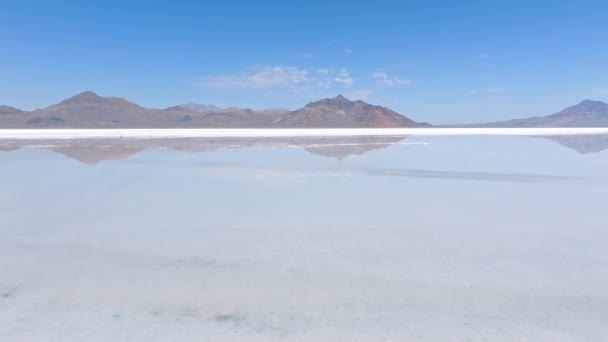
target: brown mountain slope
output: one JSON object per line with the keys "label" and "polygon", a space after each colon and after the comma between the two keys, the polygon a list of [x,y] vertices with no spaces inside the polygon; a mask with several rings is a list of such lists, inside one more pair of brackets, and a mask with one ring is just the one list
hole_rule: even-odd
{"label": "brown mountain slope", "polygon": [[277,127],[335,128],[380,127],[413,127],[419,125],[410,119],[384,107],[371,105],[361,101],[351,101],[341,95],[336,97],[324,99],[319,101],[310,103],[303,108],[289,113],[284,117],[274,122]]}

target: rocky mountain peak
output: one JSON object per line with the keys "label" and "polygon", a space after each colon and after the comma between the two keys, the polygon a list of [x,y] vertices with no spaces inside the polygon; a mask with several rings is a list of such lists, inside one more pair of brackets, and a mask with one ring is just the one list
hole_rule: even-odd
{"label": "rocky mountain peak", "polygon": [[83,92],[78,94],[72,97],[73,98],[99,98],[100,96],[95,93],[96,92],[90,91],[85,91]]}
{"label": "rocky mountain peak", "polygon": [[314,102],[309,103],[306,107],[312,108],[317,107],[326,107],[338,109],[346,109],[351,107],[355,104],[353,102],[342,95],[337,96],[332,98],[327,98]]}
{"label": "rocky mountain peak", "polygon": [[574,112],[591,113],[595,113],[602,112],[608,114],[608,104],[600,101],[596,101],[587,99],[576,105],[567,108],[562,112]]}
{"label": "rocky mountain peak", "polygon": [[334,100],[336,102],[351,102],[350,100],[345,97],[341,94],[338,95],[331,100]]}

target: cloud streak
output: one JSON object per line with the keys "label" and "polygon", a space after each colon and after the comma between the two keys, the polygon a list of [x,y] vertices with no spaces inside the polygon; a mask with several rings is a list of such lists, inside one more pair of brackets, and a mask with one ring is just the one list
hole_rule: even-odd
{"label": "cloud streak", "polygon": [[196,86],[224,90],[263,89],[301,89],[330,88],[336,86],[345,88],[353,85],[356,81],[350,76],[349,69],[343,68],[338,70],[328,69],[303,69],[292,66],[263,66],[254,68],[248,72],[233,74],[207,76],[202,80],[195,83]]}
{"label": "cloud streak", "polygon": [[246,73],[233,75],[215,75],[207,77],[203,80],[195,84],[199,86],[226,90],[235,89],[256,89],[279,88],[291,88],[311,81],[311,76],[309,70],[302,70],[295,67],[283,66],[272,66],[270,67],[261,67],[250,73]]}
{"label": "cloud streak", "polygon": [[334,78],[334,82],[341,84],[345,87],[349,87],[353,85],[354,81],[350,76],[350,75],[347,69],[343,68],[339,70],[338,76]]}
{"label": "cloud streak", "polygon": [[392,76],[394,77],[389,76],[386,72],[374,72],[371,76],[376,82],[376,86],[386,88],[392,87],[396,87],[401,86],[413,84],[413,80],[403,79],[397,76]]}
{"label": "cloud streak", "polygon": [[209,75],[194,83],[194,86],[225,91],[265,90],[264,94],[288,94],[306,98],[315,98],[340,93],[359,99],[366,99],[382,89],[394,88],[411,85],[414,81],[409,79],[404,79],[395,75],[391,75],[383,71],[378,71],[359,78],[354,77],[348,68],[303,68],[294,66],[276,65],[274,66],[255,66],[238,73],[230,74]]}

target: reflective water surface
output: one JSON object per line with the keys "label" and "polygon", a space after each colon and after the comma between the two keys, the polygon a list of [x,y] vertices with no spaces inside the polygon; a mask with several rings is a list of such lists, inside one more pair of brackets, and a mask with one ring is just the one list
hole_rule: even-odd
{"label": "reflective water surface", "polygon": [[0,141],[0,341],[62,340],[115,341],[284,341],[608,341],[608,224],[605,216],[608,197],[608,136],[536,137],[415,137],[132,140],[30,141]]}

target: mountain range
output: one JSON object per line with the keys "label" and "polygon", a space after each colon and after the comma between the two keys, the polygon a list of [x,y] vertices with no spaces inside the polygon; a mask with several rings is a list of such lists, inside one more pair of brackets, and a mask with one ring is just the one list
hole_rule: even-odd
{"label": "mountain range", "polygon": [[[115,97],[102,97],[90,91],[86,91],[49,107],[28,112],[7,106],[0,106],[0,128],[365,128],[398,127],[418,127],[431,126],[426,123],[419,123],[388,108],[369,104],[360,100],[352,101],[341,95],[309,103],[303,108],[292,111],[281,109],[254,110],[246,108],[222,108],[212,105],[189,103],[161,109],[146,108],[124,99]],[[578,104],[551,115],[472,125],[467,125],[473,127],[608,127],[608,104],[600,101],[585,100]]]}
{"label": "mountain range", "polygon": [[304,108],[293,111],[282,109],[253,110],[245,108],[221,108],[212,105],[188,104],[161,109],[146,108],[124,99],[112,97],[102,97],[90,91],[86,91],[49,107],[28,112],[9,107],[0,107],[0,128],[261,128],[284,127],[318,128],[325,127],[411,127],[419,126],[416,122],[385,107],[371,105],[361,101],[351,101],[340,95],[336,97],[309,103]]}

